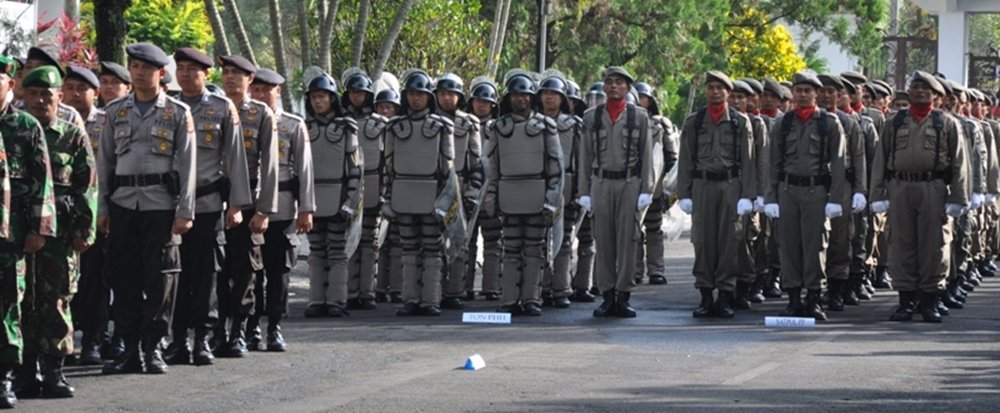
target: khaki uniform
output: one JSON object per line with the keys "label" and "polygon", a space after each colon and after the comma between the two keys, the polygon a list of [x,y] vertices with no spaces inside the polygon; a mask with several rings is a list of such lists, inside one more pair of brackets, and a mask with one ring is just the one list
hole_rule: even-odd
{"label": "khaki uniform", "polygon": [[604,292],[615,291],[629,294],[635,286],[634,273],[637,242],[641,230],[637,205],[638,196],[642,193],[652,194],[655,182],[652,160],[652,140],[649,135],[650,128],[647,111],[628,103],[616,122],[612,122],[604,104],[586,111],[583,118],[584,132],[579,152],[578,190],[581,196],[591,196],[593,211],[593,231],[597,249],[595,271],[597,275],[596,284]]}
{"label": "khaki uniform", "polygon": [[488,188],[483,205],[489,216],[502,216],[504,236],[503,285],[501,302],[504,306],[529,303],[540,304],[542,273],[546,265],[547,234],[554,222],[542,213],[547,210],[553,213],[560,207],[562,183],[562,152],[557,122],[538,112],[526,117],[516,114],[503,115],[492,126],[493,143],[489,149],[489,167]]}
{"label": "khaki uniform", "polygon": [[[949,278],[966,274],[974,265],[976,254],[982,249],[977,235],[982,225],[981,209],[968,209],[955,221],[955,236],[953,242],[951,269]],[[960,127],[966,145],[969,174],[969,188],[970,200],[973,194],[985,194],[987,189],[986,185],[988,172],[988,151],[982,130],[978,122],[963,116],[953,115]]]}
{"label": "khaki uniform", "polygon": [[[758,275],[766,272],[768,268],[767,249],[767,239],[765,231],[765,216],[761,213],[751,213],[741,219],[743,228],[742,236],[745,241],[746,246],[739,246],[739,266],[740,272],[739,281],[753,283]],[[767,176],[769,155],[768,140],[768,122],[759,116],[752,114],[746,114],[752,127],[753,137],[753,156],[756,175],[756,184],[755,197],[763,197],[766,192]]]}
{"label": "khaki uniform", "polygon": [[669,200],[663,189],[663,178],[675,165],[677,161],[678,141],[678,132],[670,120],[660,115],[651,117],[651,135],[654,143],[661,143],[664,163],[662,172],[659,176],[653,193],[653,203],[644,217],[642,237],[637,248],[637,261],[635,279],[641,279],[645,271],[646,277],[664,276],[665,272],[662,221],[663,212],[669,208]]}
{"label": "khaki uniform", "polygon": [[[468,216],[480,201],[486,172],[481,161],[482,146],[479,119],[474,116],[458,109],[453,115],[439,109],[437,114],[450,120],[454,123],[453,133],[455,157],[453,167],[459,179],[465,212]],[[459,298],[465,296],[466,284],[465,277],[468,269],[469,253],[467,243],[458,255],[448,264],[449,268],[444,281],[444,297],[451,298]]]}
{"label": "khaki uniform", "polygon": [[384,175],[384,131],[388,120],[379,114],[368,114],[355,119],[359,127],[358,142],[363,154],[364,164],[363,183],[364,193],[362,199],[364,210],[362,217],[362,231],[360,244],[352,257],[350,257],[348,286],[348,299],[374,299],[375,281],[377,269],[379,245],[376,245],[377,233],[381,218],[380,214],[381,200],[384,190],[381,182]]}
{"label": "khaki uniform", "polygon": [[[945,214],[945,203],[967,205],[969,197],[966,145],[962,140],[957,121],[936,109],[919,122],[907,111],[899,113],[885,123],[876,152],[872,171],[871,202],[890,200],[889,220],[891,229],[889,251],[892,257],[890,268],[894,278],[893,287],[900,291],[938,292],[944,289],[949,266],[950,254],[949,250],[952,237],[951,218]],[[896,116],[903,116],[903,122],[896,126]]]}
{"label": "khaki uniform", "polygon": [[693,205],[691,239],[695,249],[695,260],[692,272],[695,278],[695,288],[733,291],[740,272],[738,262],[740,248],[747,248],[742,236],[745,220],[736,214],[736,205],[741,198],[752,199],[758,194],[756,169],[753,156],[754,136],[749,118],[730,107],[722,116],[718,123],[713,123],[703,110],[686,118],[682,132],[680,154],[678,162],[678,198],[683,199],[691,198]]}
{"label": "khaki uniform", "polygon": [[[839,203],[842,199],[846,183],[844,130],[836,116],[818,107],[805,124],[798,120],[795,111],[790,111],[777,121],[771,132],[771,165],[766,203],[778,203],[780,211],[780,232],[781,285],[784,290],[803,288],[810,290],[819,290],[823,288],[826,277],[826,251],[828,240],[829,222],[825,215],[826,203]],[[790,122],[787,136],[783,136],[784,122]]]}
{"label": "khaki uniform", "polygon": [[851,116],[838,110],[836,114],[845,134],[845,184],[838,200],[838,194],[831,193],[831,202],[840,202],[844,212],[840,217],[830,219],[831,230],[827,252],[827,275],[829,280],[847,280],[850,273],[852,257],[852,241],[856,235],[855,218],[852,212],[853,195],[857,193],[867,194],[867,173],[865,147],[865,142],[861,132],[861,125]]}

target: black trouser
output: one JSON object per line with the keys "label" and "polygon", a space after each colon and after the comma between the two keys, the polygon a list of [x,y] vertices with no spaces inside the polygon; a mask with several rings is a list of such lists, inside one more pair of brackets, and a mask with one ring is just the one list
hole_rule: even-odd
{"label": "black trouser", "polygon": [[71,307],[75,328],[82,331],[86,334],[94,334],[98,337],[102,336],[107,330],[108,322],[110,318],[110,292],[106,275],[109,262],[106,258],[108,244],[107,239],[102,233],[98,233],[94,244],[80,255],[80,276],[78,282],[77,292],[71,302]]}
{"label": "black trouser", "polygon": [[282,318],[288,313],[288,299],[289,277],[290,272],[295,266],[297,262],[297,236],[286,234],[287,229],[293,224],[294,220],[270,222],[267,230],[264,235],[265,241],[262,251],[264,270],[264,276],[258,278],[254,284],[254,289],[256,298],[255,309],[255,314],[259,316],[266,316],[273,322]]}
{"label": "black trouser", "polygon": [[145,211],[129,210],[112,203],[110,207],[109,262],[109,281],[114,294],[112,313],[117,334],[127,339],[136,339],[140,336],[157,341],[166,335],[171,324],[176,290],[177,277],[181,269],[179,247],[181,236],[172,236],[171,232],[175,211]]}
{"label": "black trouser", "polygon": [[261,254],[262,235],[252,234],[249,227],[249,222],[256,212],[252,210],[242,210],[244,221],[239,225],[225,231],[226,240],[225,249],[225,254],[227,258],[224,263],[218,280],[217,289],[219,308],[219,318],[224,325],[226,319],[244,320],[253,312],[255,299],[253,288],[257,272],[263,269]]}
{"label": "black trouser", "polygon": [[215,327],[218,320],[218,304],[216,291],[216,280],[222,264],[225,260],[225,241],[222,211],[197,214],[192,229],[183,235],[183,242],[180,248],[183,269],[178,283],[177,302],[173,323],[174,332],[193,328],[208,331]]}

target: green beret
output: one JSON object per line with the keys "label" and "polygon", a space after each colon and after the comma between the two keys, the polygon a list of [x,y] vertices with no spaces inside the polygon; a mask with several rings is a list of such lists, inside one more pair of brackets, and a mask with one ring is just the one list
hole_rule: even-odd
{"label": "green beret", "polygon": [[53,66],[48,65],[38,67],[32,70],[25,75],[21,82],[23,87],[32,87],[57,88],[62,86],[62,79],[59,69]]}
{"label": "green beret", "polygon": [[0,73],[5,74],[9,76],[14,76],[19,66],[18,62],[14,59],[10,57],[6,56],[0,56]]}

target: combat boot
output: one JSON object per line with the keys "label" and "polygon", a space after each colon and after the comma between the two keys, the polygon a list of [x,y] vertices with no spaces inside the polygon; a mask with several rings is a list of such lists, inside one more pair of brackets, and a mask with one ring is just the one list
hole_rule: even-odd
{"label": "combat boot", "polygon": [[64,361],[64,357],[43,355],[40,360],[42,369],[41,396],[44,398],[74,398],[75,390],[66,380],[62,370]]}
{"label": "combat boot", "polygon": [[974,287],[978,287],[981,285],[982,277],[978,270],[974,265],[970,265],[968,271],[966,275],[966,279],[967,283]]}
{"label": "combat boot", "polygon": [[940,298],[939,296],[936,300],[936,307],[939,314],[943,316],[950,316],[950,309],[941,302]]}
{"label": "combat boot", "polygon": [[403,303],[402,293],[400,292],[390,292],[389,295],[389,299],[390,303]]}
{"label": "combat boot", "polygon": [[39,355],[34,353],[24,353],[22,357],[22,363],[14,368],[12,388],[17,397],[21,399],[28,399],[39,398],[41,391],[41,381],[38,375],[38,371]]}
{"label": "combat boot", "polygon": [[845,280],[835,279],[831,279],[829,283],[827,309],[831,311],[844,311],[844,284]]}
{"label": "combat boot", "polygon": [[668,282],[664,275],[650,275],[649,278],[649,282],[647,282],[651,285],[666,285]]}
{"label": "combat boot", "polygon": [[553,307],[561,309],[568,308],[570,307],[571,303],[569,298],[567,297],[554,297],[553,300]]}
{"label": "combat boot", "polygon": [[963,309],[965,305],[961,302],[957,301],[947,289],[942,291],[940,297],[940,301],[946,308],[951,309]]}
{"label": "combat boot", "polygon": [[104,365],[102,369],[102,374],[119,374],[142,373],[143,369],[143,363],[140,355],[138,338],[130,337],[126,338],[122,338],[123,349],[120,355],[112,361]]}
{"label": "combat boot", "polygon": [[537,317],[542,315],[542,308],[536,303],[530,302],[524,304],[520,313],[520,315],[528,316],[533,317]]}
{"label": "combat boot", "polygon": [[693,311],[692,316],[695,318],[700,318],[711,317],[714,313],[713,305],[714,306],[713,288],[700,288],[699,291],[701,295],[701,300],[699,306]]}
{"label": "combat boot", "polygon": [[996,277],[996,272],[995,268],[991,268],[988,266],[986,261],[981,261],[977,263],[977,268],[980,274],[984,277]]}
{"label": "combat boot", "polygon": [[876,290],[873,284],[873,274],[869,272],[861,273],[862,282],[863,286],[868,294],[869,299],[875,294]]}
{"label": "combat boot", "polygon": [[168,366],[163,360],[161,348],[161,338],[155,337],[148,337],[143,340],[142,346],[143,350],[143,359],[145,366],[145,373],[150,374],[165,374],[168,370]]}
{"label": "combat boot", "polygon": [[417,303],[413,302],[405,303],[402,308],[397,311],[397,316],[413,316],[418,315],[419,311],[419,307]]}
{"label": "combat boot", "polygon": [[108,344],[107,342],[106,351],[102,353],[102,360],[113,360],[118,358],[125,352],[126,346],[124,338],[115,333]]}
{"label": "combat boot", "polygon": [[859,274],[850,274],[848,279],[843,286],[842,300],[845,305],[860,305],[861,299],[857,296],[857,291],[862,288]]}
{"label": "combat boot", "polygon": [[280,317],[269,317],[267,333],[267,351],[278,352],[283,352],[287,350],[287,345],[281,333],[280,322]]}
{"label": "combat boot", "polygon": [[100,339],[99,341],[100,334],[84,332],[82,339],[80,354],[78,362],[81,365],[102,365],[103,363],[100,350],[101,346]]}
{"label": "combat boot", "polygon": [[782,294],[782,291],[780,287],[780,269],[772,267],[769,274],[769,279],[763,293],[766,298],[781,298]]}
{"label": "combat boot", "polygon": [[951,295],[953,300],[964,304],[967,300],[965,296],[962,295],[957,278],[956,278],[949,281],[947,285],[947,292]]}
{"label": "combat boot", "polygon": [[[732,297],[731,304],[732,308],[743,310],[751,310],[751,304],[749,297],[750,283],[741,281],[737,281],[735,290],[728,295]],[[720,297],[722,294],[722,290],[720,290]],[[729,318],[728,316],[723,318]]]}
{"label": "combat boot", "polygon": [[617,298],[614,290],[604,291],[602,295],[604,300],[600,306],[593,311],[593,316],[598,318],[615,316],[617,311],[616,300]]}
{"label": "combat boot", "polygon": [[588,290],[584,289],[576,289],[573,294],[568,298],[572,301],[581,302],[585,302],[589,303],[591,302],[595,302],[596,298]]}
{"label": "combat boot", "polygon": [[423,316],[430,316],[435,317],[443,315],[440,308],[438,305],[429,305],[427,306],[423,306],[419,307],[418,315]]}
{"label": "combat boot", "polygon": [[209,342],[209,348],[213,353],[223,348],[228,341],[228,331],[226,328],[226,323],[224,318],[220,318],[213,332],[212,337]]}
{"label": "combat boot", "polygon": [[735,316],[735,312],[730,303],[734,301],[734,296],[733,292],[720,289],[714,307],[715,316],[721,318],[730,319]]}
{"label": "combat boot", "polygon": [[230,340],[222,347],[221,352],[218,348],[215,352],[216,357],[231,358],[239,358],[246,357],[248,352],[245,339],[245,332],[246,320],[234,319],[230,332]]}
{"label": "combat boot", "polygon": [[326,304],[318,303],[314,303],[308,305],[304,312],[304,316],[307,318],[315,318],[324,317],[328,316],[329,310],[329,306]]}
{"label": "combat boot", "polygon": [[886,267],[882,266],[879,266],[874,268],[875,287],[881,289],[892,289],[892,279],[888,272]]}
{"label": "combat boot", "polygon": [[781,316],[792,317],[800,316],[802,311],[801,288],[792,288],[785,291],[789,296],[789,302],[785,309],[780,314]]}
{"label": "combat boot", "polygon": [[895,312],[890,317],[890,321],[911,321],[914,309],[915,292],[909,291],[899,291],[899,306]]}
{"label": "combat boot", "polygon": [[756,304],[764,302],[766,298],[763,293],[765,286],[766,286],[768,277],[766,273],[756,275],[755,281],[752,284],[749,291],[748,298],[750,302]]}
{"label": "combat boot", "polygon": [[924,322],[941,323],[942,321],[942,316],[938,309],[938,292],[922,292],[920,298],[920,313]]}
{"label": "combat boot", "polygon": [[9,365],[0,365],[0,409],[9,409],[14,408],[17,402],[17,398],[12,388],[12,383],[11,376],[13,368]]}
{"label": "combat boot", "polygon": [[383,292],[376,292],[375,294],[375,298],[376,302],[380,303],[384,303],[388,302],[388,297],[387,293]]}
{"label": "combat boot", "polygon": [[619,318],[633,318],[637,316],[635,309],[629,304],[631,293],[629,292],[617,292],[616,301],[616,306],[615,315]]}
{"label": "combat boot", "polygon": [[802,315],[805,317],[811,317],[817,320],[827,320],[827,316],[820,305],[820,297],[821,293],[819,289],[809,289],[807,292],[803,308]]}
{"label": "combat boot", "polygon": [[191,359],[191,352],[187,340],[188,338],[187,329],[175,330],[173,334],[173,340],[163,353],[164,361],[169,365],[174,365],[189,364]]}
{"label": "combat boot", "polygon": [[195,328],[194,346],[193,344],[192,358],[193,364],[197,366],[208,365],[214,364],[214,358],[207,339],[208,334],[208,330],[203,327]]}
{"label": "combat boot", "polygon": [[260,316],[256,315],[249,316],[247,323],[246,336],[248,337],[247,342],[247,347],[248,351],[261,351],[263,348],[263,339],[261,330],[259,324]]}
{"label": "combat boot", "polygon": [[866,278],[864,274],[858,273],[853,273],[849,275],[849,279],[851,283],[850,287],[859,300],[863,301],[866,300],[870,300],[872,297],[868,290],[866,286]]}
{"label": "combat boot", "polygon": [[462,299],[458,297],[450,297],[442,299],[440,307],[444,309],[456,310],[460,310],[464,309],[464,303]]}

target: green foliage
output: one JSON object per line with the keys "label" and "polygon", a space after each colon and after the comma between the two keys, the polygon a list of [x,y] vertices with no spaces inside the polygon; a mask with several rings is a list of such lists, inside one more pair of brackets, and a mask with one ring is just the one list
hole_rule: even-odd
{"label": "green foliage", "polygon": [[748,77],[761,78],[766,76],[781,80],[789,80],[793,74],[806,68],[806,61],[798,54],[790,33],[785,26],[768,23],[768,16],[756,8],[747,7],[739,10],[731,25],[726,30],[726,42],[728,54],[729,75],[736,78]]}
{"label": "green foliage", "polygon": [[192,47],[205,50],[214,39],[211,26],[207,18],[203,0],[145,0],[133,2],[132,6],[125,13],[129,26],[127,38],[129,42],[148,42],[159,45],[164,51],[170,54],[176,49],[182,47]]}

